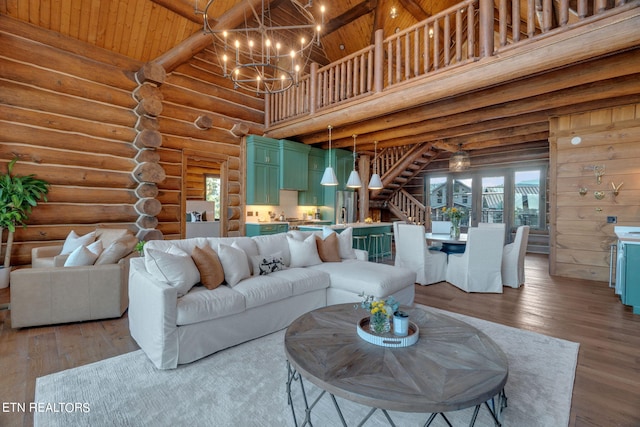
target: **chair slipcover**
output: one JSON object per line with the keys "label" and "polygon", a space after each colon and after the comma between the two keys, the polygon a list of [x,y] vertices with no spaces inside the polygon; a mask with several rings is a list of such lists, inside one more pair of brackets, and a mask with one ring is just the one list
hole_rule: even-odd
{"label": "chair slipcover", "polygon": [[506,241],[506,224],[502,223],[487,223],[481,222],[479,223],[478,224],[478,228],[493,228],[501,230],[503,234],[503,245]]}
{"label": "chair slipcover", "polygon": [[439,251],[429,251],[426,243],[424,226],[420,225],[404,224],[395,224],[396,232],[395,238],[396,250],[395,265],[401,267],[407,268],[416,272],[416,282],[422,285],[437,283],[446,280],[447,255]]}
{"label": "chair slipcover", "polygon": [[525,278],[524,263],[530,226],[521,226],[517,228],[514,242],[506,245],[503,250],[502,267],[502,277],[503,285],[517,288],[525,283]]}
{"label": "chair slipcover", "polygon": [[451,221],[432,221],[431,227],[432,231],[430,231],[434,234],[449,234],[450,232],[451,227],[452,223]]}
{"label": "chair slipcover", "polygon": [[464,254],[450,254],[448,260],[446,281],[467,292],[487,292],[502,293],[502,283],[501,270],[504,236],[504,231],[499,228],[490,227],[482,228],[469,228],[466,247]]}

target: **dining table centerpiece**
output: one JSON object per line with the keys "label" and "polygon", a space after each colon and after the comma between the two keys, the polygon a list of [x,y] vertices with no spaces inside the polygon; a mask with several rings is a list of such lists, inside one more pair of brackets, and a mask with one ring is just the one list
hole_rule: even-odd
{"label": "dining table centerpiece", "polygon": [[383,300],[375,300],[374,296],[361,293],[360,295],[363,299],[361,307],[370,313],[369,322],[369,327],[370,331],[376,334],[381,334],[388,333],[391,329],[391,319],[393,315],[398,309],[399,303],[391,296]]}
{"label": "dining table centerpiece", "polygon": [[462,210],[455,207],[448,208],[443,206],[442,213],[447,216],[451,222],[450,237],[454,239],[460,239],[460,221],[464,214]]}

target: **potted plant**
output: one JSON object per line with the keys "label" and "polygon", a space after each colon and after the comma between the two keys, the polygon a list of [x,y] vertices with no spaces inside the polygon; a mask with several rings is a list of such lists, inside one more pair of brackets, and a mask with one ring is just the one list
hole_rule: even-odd
{"label": "potted plant", "polygon": [[12,175],[12,171],[17,159],[13,159],[7,166],[7,172],[0,175],[0,248],[4,242],[2,240],[4,229],[8,229],[4,262],[0,269],[0,288],[6,288],[9,283],[10,261],[15,229],[19,226],[27,227],[25,223],[28,219],[31,213],[32,208],[35,207],[40,200],[46,201],[46,195],[49,189],[49,185],[46,181],[36,178],[33,174],[25,176],[19,175]]}

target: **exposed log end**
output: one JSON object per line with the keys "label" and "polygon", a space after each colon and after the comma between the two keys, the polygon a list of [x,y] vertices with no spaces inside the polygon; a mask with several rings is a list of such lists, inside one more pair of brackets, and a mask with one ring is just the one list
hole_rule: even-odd
{"label": "exposed log end", "polygon": [[159,116],[162,112],[163,108],[162,104],[162,100],[158,98],[145,98],[139,102],[134,111],[139,117],[145,115],[153,117]]}
{"label": "exposed log end", "polygon": [[208,116],[202,115],[204,116],[199,116],[195,121],[194,123],[197,128],[202,130],[206,130],[212,128],[213,126],[213,119],[209,116]]}
{"label": "exposed log end", "polygon": [[148,241],[153,240],[164,240],[164,237],[161,231],[154,229],[144,229],[139,231],[136,235],[136,237],[140,240]]}
{"label": "exposed log end", "polygon": [[135,75],[136,81],[140,84],[147,82],[155,83],[155,84],[159,85],[163,84],[166,78],[166,72],[164,68],[160,65],[154,62],[149,62],[144,65],[141,69],[137,71]]}
{"label": "exposed log end", "polygon": [[135,128],[138,132],[145,130],[159,130],[159,122],[157,118],[141,115],[138,119]]}
{"label": "exposed log end", "polygon": [[139,149],[152,148],[156,148],[162,146],[162,135],[159,131],[151,130],[144,130],[137,134],[133,144]]}
{"label": "exposed log end", "polygon": [[135,204],[135,208],[138,213],[142,215],[146,215],[154,217],[161,212],[162,206],[161,202],[154,198],[142,198]]}
{"label": "exposed log end", "polygon": [[143,83],[136,88],[133,92],[133,97],[139,102],[147,98],[153,98],[161,100],[164,98],[160,90],[155,84],[149,83]]}
{"label": "exposed log end", "polygon": [[150,183],[144,183],[139,185],[135,192],[137,197],[141,198],[154,198],[158,196],[159,192],[157,185]]}
{"label": "exposed log end", "polygon": [[236,123],[232,128],[230,131],[232,135],[236,136],[237,137],[241,137],[246,136],[249,132],[250,130],[248,125],[244,123]]}
{"label": "exposed log end", "polygon": [[136,181],[140,183],[153,183],[158,184],[165,180],[166,174],[163,168],[157,163],[152,163],[146,162],[138,165],[133,172],[133,176]]}
{"label": "exposed log end", "polygon": [[240,219],[240,218],[242,214],[242,210],[238,207],[229,207],[227,210],[227,218],[230,220],[235,220]]}
{"label": "exposed log end", "polygon": [[141,215],[138,219],[136,223],[140,229],[144,229],[148,230],[155,229],[158,225],[158,220],[156,217],[152,216]]}
{"label": "exposed log end", "polygon": [[148,162],[155,163],[159,163],[160,159],[160,155],[156,150],[152,149],[141,149],[136,156],[135,159],[138,163],[143,163]]}

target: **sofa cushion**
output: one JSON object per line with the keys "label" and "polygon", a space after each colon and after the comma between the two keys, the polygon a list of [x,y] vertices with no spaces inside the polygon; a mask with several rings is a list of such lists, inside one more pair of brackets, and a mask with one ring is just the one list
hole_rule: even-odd
{"label": "sofa cushion", "polygon": [[284,270],[286,267],[283,260],[282,252],[278,251],[271,255],[255,255],[251,258],[253,266],[253,271],[254,275],[266,275],[277,271]]}
{"label": "sofa cushion", "polygon": [[340,262],[341,260],[339,249],[339,243],[337,233],[333,233],[323,239],[321,236],[316,236],[316,244],[318,253],[320,257],[323,262]]}
{"label": "sofa cushion", "polygon": [[331,284],[329,274],[308,268],[288,268],[288,269],[272,273],[272,277],[291,282],[292,288],[292,295],[300,295],[309,292],[328,288]]}
{"label": "sofa cushion", "polygon": [[348,291],[358,294],[362,292],[377,298],[383,298],[400,290],[415,282],[415,272],[407,269],[389,265],[357,260],[347,260],[340,263],[325,263],[309,267],[311,269],[325,272],[329,274],[331,278],[331,287]]}
{"label": "sofa cushion", "polygon": [[303,267],[310,266],[322,263],[322,261],[319,257],[314,235],[312,235],[301,241],[289,236],[285,236],[288,242],[291,258],[290,267]]}
{"label": "sofa cushion", "polygon": [[239,313],[245,310],[245,304],[243,295],[224,285],[213,290],[209,290],[204,287],[197,286],[185,295],[177,300],[176,321],[177,325],[186,325],[205,321],[223,317]]}
{"label": "sofa cushion", "polygon": [[233,289],[244,296],[246,309],[259,306],[291,297],[292,295],[292,289],[291,282],[277,278],[274,274],[263,276],[257,275],[251,276],[239,282]]}
{"label": "sofa cushion", "polygon": [[[255,236],[252,238],[257,246],[258,252],[261,255],[271,255],[277,252],[281,252],[285,266],[290,266],[290,253],[286,233],[277,233],[279,234]],[[253,274],[257,274],[254,270]]]}
{"label": "sofa cushion", "polygon": [[225,280],[229,286],[234,287],[242,280],[250,276],[249,264],[246,253],[240,248],[235,245],[235,241],[231,246],[221,243],[218,248],[218,255],[223,267]]}
{"label": "sofa cushion", "polygon": [[338,234],[339,250],[340,255],[341,259],[356,259],[356,255],[353,246],[353,228],[349,227],[345,228],[341,233],[336,233],[336,231],[330,228],[325,226],[323,229],[323,239],[334,233]]}
{"label": "sofa cushion", "polygon": [[158,280],[164,282],[177,289],[177,293],[178,297],[185,295],[194,285],[200,281],[200,276],[197,268],[190,255],[176,247],[170,247],[167,252],[150,249],[145,250],[145,266],[148,272]]}
{"label": "sofa cushion", "polygon": [[68,256],[64,263],[64,267],[83,266],[88,266],[93,265],[96,260],[100,254],[103,250],[102,246],[102,242],[97,241],[87,246],[81,246],[77,248],[72,252]]}
{"label": "sofa cushion", "polygon": [[200,281],[207,289],[212,290],[221,285],[224,280],[224,272],[223,267],[217,254],[213,249],[208,246],[204,246],[203,248],[195,247],[191,255],[200,273]]}
{"label": "sofa cushion", "polygon": [[96,240],[101,240],[103,243],[103,247],[106,248],[114,242],[119,239],[127,235],[134,236],[129,230],[125,229],[98,228],[96,231]]}
{"label": "sofa cushion", "polygon": [[[105,248],[96,261],[94,265],[114,264],[133,251],[138,240],[132,233],[126,233],[126,234],[117,239],[107,246]],[[104,241],[100,240],[104,243]]]}
{"label": "sofa cushion", "polygon": [[88,233],[82,236],[78,236],[78,235],[73,229],[68,235],[65,240],[60,255],[69,254],[79,247],[88,245],[95,241],[96,235],[95,231]]}

